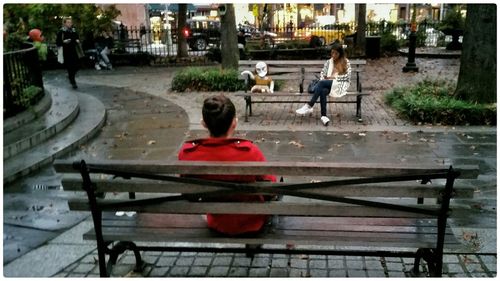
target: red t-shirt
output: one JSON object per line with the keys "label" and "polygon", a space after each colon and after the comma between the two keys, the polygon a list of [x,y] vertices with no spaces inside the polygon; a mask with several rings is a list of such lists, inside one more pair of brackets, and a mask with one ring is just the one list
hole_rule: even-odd
{"label": "red t-shirt", "polygon": [[[218,138],[208,138],[186,141],[183,145],[178,155],[178,160],[195,161],[259,161],[264,162],[266,160],[260,149],[249,140],[233,138],[220,139]],[[207,222],[209,227],[223,233],[234,235],[250,232],[259,231],[265,223],[268,215],[224,214],[207,214]],[[236,175],[201,175],[197,178],[235,182],[276,181],[275,177],[271,175],[258,176]],[[238,201],[264,201],[263,195],[235,195],[223,200]]]}

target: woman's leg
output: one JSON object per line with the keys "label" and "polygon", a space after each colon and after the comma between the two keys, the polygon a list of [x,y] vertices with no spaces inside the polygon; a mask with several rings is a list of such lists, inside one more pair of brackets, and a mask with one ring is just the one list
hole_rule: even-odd
{"label": "woman's leg", "polygon": [[324,98],[325,102],[325,112],[326,110],[326,101],[325,92],[329,92],[331,88],[332,84],[332,80],[320,80],[316,86],[313,96],[311,98],[310,102],[308,103],[310,107],[314,106],[315,102],[317,101],[318,97],[323,97],[320,99],[320,103]]}
{"label": "woman's leg", "polygon": [[315,90],[312,96],[310,101],[296,111],[297,114],[304,115],[310,113],[312,113],[312,108],[319,97],[320,98],[321,110],[321,114],[322,116],[326,116],[326,95],[328,95],[330,91],[330,89],[332,85],[332,80],[320,80],[316,86]]}

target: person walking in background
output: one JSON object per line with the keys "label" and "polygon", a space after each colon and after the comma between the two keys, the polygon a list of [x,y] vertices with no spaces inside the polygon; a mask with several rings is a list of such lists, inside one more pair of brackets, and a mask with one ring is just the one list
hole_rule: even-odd
{"label": "person walking in background", "polygon": [[56,39],[56,45],[59,47],[58,50],[62,50],[63,56],[63,63],[66,69],[68,74],[68,78],[73,88],[74,89],[78,89],[77,84],[75,78],[77,72],[79,68],[79,55],[76,49],[80,47],[79,35],[73,26],[72,18],[66,16],[63,20],[63,24],[62,28],[58,31]]}
{"label": "person walking in background", "polygon": [[[202,112],[202,125],[207,128],[210,136],[206,138],[186,141],[182,146],[178,155],[178,160],[191,161],[258,161],[262,162],[266,161],[265,157],[258,147],[249,140],[232,137],[236,129],[237,121],[235,107],[231,100],[223,95],[208,97],[204,102]],[[252,234],[261,231],[267,222],[268,216],[264,215],[237,214],[207,214],[207,223],[209,228],[223,234],[230,235]],[[275,176],[269,175],[201,175],[196,177],[212,180],[235,182],[276,181]],[[246,201],[258,201],[262,202],[273,199],[265,197],[261,195],[240,194],[225,196],[216,200],[237,202]],[[195,175],[182,175],[193,177]]]}
{"label": "person walking in background", "polygon": [[350,85],[351,69],[350,63],[345,54],[343,46],[339,43],[333,43],[331,50],[331,58],[325,62],[324,66],[320,74],[320,79],[315,87],[313,95],[309,103],[296,110],[296,113],[300,115],[305,115],[313,112],[313,107],[318,98],[320,98],[321,121],[326,126],[329,124],[330,120],[327,116],[327,96],[334,97],[340,97],[345,95]]}

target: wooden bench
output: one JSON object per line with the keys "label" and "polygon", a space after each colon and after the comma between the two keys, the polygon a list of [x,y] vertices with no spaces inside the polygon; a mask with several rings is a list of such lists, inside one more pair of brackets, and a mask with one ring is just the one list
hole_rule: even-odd
{"label": "wooden bench", "polygon": [[[475,189],[456,178],[477,178],[478,166],[464,166],[457,168],[439,166],[424,167],[396,164],[294,162],[224,162],[113,160],[91,163],[56,160],[53,167],[63,176],[62,180],[64,191],[86,191],[88,197],[69,200],[70,210],[91,210],[95,228],[85,234],[83,238],[97,241],[100,276],[109,276],[118,257],[126,250],[134,251],[136,259],[136,270],[141,270],[143,263],[139,251],[235,252],[250,255],[262,253],[414,257],[415,263],[412,273],[418,276],[420,259],[427,260],[428,271],[431,276],[441,276],[443,251],[462,247],[447,224],[447,219],[452,210],[459,209],[458,204],[450,204],[451,198],[471,198]],[[200,214],[211,213],[256,214],[273,214],[272,223],[260,234],[253,236],[227,237],[209,230]],[[236,183],[213,181],[177,176],[181,174],[230,174],[247,175],[272,174],[286,177],[279,182]],[[283,195],[282,200],[263,203],[251,202],[216,202],[220,195],[251,193]],[[115,211],[137,211],[134,217],[116,216]],[[151,242],[173,242],[154,247]],[[105,253],[111,256],[105,265]],[[296,245],[292,250],[286,244]],[[199,197],[211,200],[200,201]],[[253,248],[247,245],[262,245]]]}
{"label": "wooden bench", "polygon": [[[235,95],[244,97],[246,102],[245,109],[245,122],[248,122],[248,116],[252,116],[252,104],[259,103],[304,103],[309,102],[311,95],[307,92],[307,88],[311,81],[319,77],[320,72],[326,60],[299,60],[273,61],[267,60],[265,61],[269,68],[269,76],[275,81],[283,81],[288,84],[294,84],[298,87],[290,91],[279,90],[272,93],[250,93],[250,80],[249,75],[244,75],[240,78],[245,80],[245,90],[237,92]],[[363,96],[370,95],[362,90],[361,74],[366,64],[366,60],[350,60],[351,68],[351,85],[346,96],[339,98],[328,98],[327,103],[352,103],[356,104],[356,117],[359,122],[362,122],[362,116],[361,105]],[[255,68],[255,64],[259,61],[243,60],[239,60],[239,72],[246,70],[253,71]]]}

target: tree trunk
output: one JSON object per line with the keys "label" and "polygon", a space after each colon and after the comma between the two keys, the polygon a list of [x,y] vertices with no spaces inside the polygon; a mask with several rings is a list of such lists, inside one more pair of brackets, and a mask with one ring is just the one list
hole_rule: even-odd
{"label": "tree trunk", "polygon": [[473,102],[484,103],[492,103],[496,102],[496,65],[497,57],[496,40],[497,30],[496,25],[497,21],[495,4],[467,4],[467,12],[463,39],[460,68],[457,86],[454,95],[456,98]]}
{"label": "tree trunk", "polygon": [[357,14],[357,21],[356,38],[355,43],[354,54],[357,56],[365,56],[366,40],[366,4],[356,4],[357,7],[358,5]]}
{"label": "tree trunk", "polygon": [[186,24],[187,4],[179,4],[178,7],[179,11],[178,12],[177,33],[177,48],[178,52],[177,53],[177,57],[188,57],[188,51],[186,39],[183,34],[183,30],[186,26]]}
{"label": "tree trunk", "polygon": [[235,13],[233,4],[227,4],[225,15],[221,16],[221,46],[222,68],[225,69],[238,69],[239,53],[237,41],[237,32],[235,20]]}

